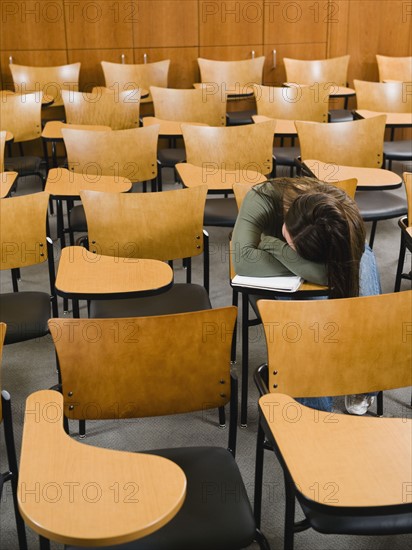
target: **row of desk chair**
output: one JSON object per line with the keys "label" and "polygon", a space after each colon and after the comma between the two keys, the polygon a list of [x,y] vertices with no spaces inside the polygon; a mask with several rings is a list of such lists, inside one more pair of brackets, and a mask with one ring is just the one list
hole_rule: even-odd
{"label": "row of desk chair", "polygon": [[[113,319],[92,321],[102,339],[84,338],[89,319],[51,319],[50,326],[62,375],[62,392],[41,391],[28,396],[18,484],[15,456],[4,480],[12,479],[21,548],[26,548],[21,517],[41,538],[41,548],[48,548],[48,539],[67,544],[69,548],[123,544],[116,548],[162,548],[240,549],[257,540],[261,548],[270,548],[260,531],[263,452],[265,437],[281,463],[285,475],[286,505],[284,549],[292,550],[294,534],[310,527],[324,534],[383,535],[410,533],[412,504],[404,486],[410,472],[411,421],[404,418],[361,418],[321,413],[300,405],[290,395],[308,396],[337,395],[403,387],[411,385],[411,332],[412,290],[401,293],[331,301],[258,301],[258,306],[265,330],[269,364],[258,369],[256,379],[261,395],[257,445],[254,516],[234,457],[236,445],[237,392],[235,379],[230,372],[231,337],[236,317],[236,308],[231,307],[174,315],[119,319],[120,336],[113,342]],[[170,478],[166,479],[159,473],[148,477],[141,470],[140,457],[82,445],[65,434],[63,418],[87,420],[122,419],[174,414],[205,409],[205,402],[210,409],[230,403],[229,449],[196,447],[148,451],[179,465],[181,471],[169,467]],[[27,487],[69,483],[75,475],[76,482],[87,484],[92,478],[104,492],[101,499],[91,502],[84,498],[38,500],[27,495]],[[139,484],[139,513],[128,503],[106,504],[111,480],[129,481],[132,471]],[[5,393],[3,401],[8,442],[11,446],[9,397]],[[306,520],[295,525],[295,498],[301,506]],[[219,487],[236,487],[236,499],[223,497]],[[204,482],[219,488],[204,495]],[[44,412],[52,407],[55,415],[52,423]],[[130,322],[139,337],[130,338]],[[319,326],[321,333],[314,336],[313,326]],[[2,338],[7,327],[1,325]],[[321,491],[313,490],[316,481]],[[152,494],[158,494],[157,505]]]}

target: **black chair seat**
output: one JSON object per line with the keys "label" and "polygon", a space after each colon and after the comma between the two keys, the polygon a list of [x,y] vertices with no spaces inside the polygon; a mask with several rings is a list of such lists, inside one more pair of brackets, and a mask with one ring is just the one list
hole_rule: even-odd
{"label": "black chair seat", "polygon": [[[236,550],[249,546],[254,539],[256,527],[250,505],[237,464],[230,452],[223,448],[203,447],[152,450],[146,452],[168,458],[180,466],[185,473],[187,480],[187,496],[179,513],[162,528],[151,535],[127,544],[105,547],[115,550]],[[66,547],[66,550],[71,550],[75,547]]]}
{"label": "black chair seat", "polygon": [[406,199],[393,194],[387,191],[357,191],[355,195],[355,200],[358,206],[364,221],[368,221],[383,220],[395,218],[405,215],[407,212],[407,204]]}
{"label": "black chair seat", "polygon": [[90,303],[90,310],[89,317],[96,318],[140,317],[178,313],[182,313],[207,309],[211,309],[211,303],[206,290],[203,286],[194,284],[180,283],[176,283],[167,292],[157,295],[132,299],[110,300],[92,300]]}
{"label": "black chair seat", "polygon": [[5,340],[6,345],[44,336],[49,333],[47,323],[51,315],[51,300],[49,294],[43,292],[21,291],[23,292],[6,293],[0,295],[0,321],[7,324],[7,330]]}
{"label": "black chair seat", "polygon": [[4,161],[5,171],[15,171],[19,173],[19,176],[31,175],[40,171],[41,161],[41,157],[31,156],[23,156],[19,157],[13,157],[5,158]]}
{"label": "black chair seat", "polygon": [[346,109],[333,109],[329,111],[329,122],[332,123],[345,122],[349,122],[353,121],[353,115],[351,111]]}
{"label": "black chair seat", "polygon": [[407,503],[399,505],[366,508],[358,507],[338,507],[334,514],[332,506],[322,506],[315,502],[310,502],[298,492],[297,497],[306,516],[309,520],[312,528],[321,533],[330,534],[365,535],[369,536],[376,535],[405,534],[412,532],[412,505]]}
{"label": "black chair seat", "polygon": [[384,152],[386,159],[403,161],[412,160],[412,140],[403,140],[397,141],[384,142]]}
{"label": "black chair seat", "polygon": [[237,217],[238,211],[235,199],[231,197],[229,198],[211,198],[206,200],[204,219],[204,225],[207,226],[233,227]]}
{"label": "black chair seat", "polygon": [[77,205],[72,208],[69,215],[70,223],[70,227],[72,231],[79,232],[87,232],[87,223],[85,214],[84,209],[82,205]]}
{"label": "black chair seat", "polygon": [[243,110],[245,111],[240,111],[228,112],[226,115],[226,122],[227,126],[233,126],[251,124],[253,123],[252,116],[257,114],[256,110]]}
{"label": "black chair seat", "polygon": [[274,156],[276,165],[290,166],[294,166],[296,158],[300,157],[300,150],[299,146],[286,146],[284,147],[274,147],[273,152]]}
{"label": "black chair seat", "polygon": [[162,167],[173,167],[177,164],[181,162],[186,162],[186,152],[184,148],[166,148],[158,150],[158,160]]}

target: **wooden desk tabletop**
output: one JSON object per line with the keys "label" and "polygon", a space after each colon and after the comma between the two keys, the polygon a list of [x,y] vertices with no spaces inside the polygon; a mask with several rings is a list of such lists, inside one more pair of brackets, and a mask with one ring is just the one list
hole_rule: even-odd
{"label": "wooden desk tabletop", "polygon": [[296,136],[297,132],[294,120],[286,119],[272,119],[269,117],[261,115],[253,115],[252,118],[255,123],[264,122],[268,120],[276,120],[275,135]]}
{"label": "wooden desk tabletop", "polygon": [[181,468],[168,459],[150,454],[119,451],[96,447],[78,442],[65,433],[62,426],[63,406],[63,396],[56,391],[44,390],[30,394],[26,402],[26,410],[20,463],[18,496],[20,511],[25,521],[35,532],[60,543],[81,546],[104,546],[129,542],[154,532],[170,521],[182,506],[186,493],[186,477]]}
{"label": "wooden desk tabletop", "polygon": [[339,98],[349,97],[356,95],[356,91],[351,88],[337,85],[331,82],[316,82],[312,84],[302,84],[290,82],[285,82],[283,86],[310,86],[315,87],[316,85],[321,86],[327,87],[329,88],[329,93],[330,97]]}
{"label": "wooden desk tabletop", "polygon": [[15,181],[18,176],[18,173],[13,171],[9,171],[11,172],[1,172],[0,175],[0,198],[4,198],[7,197]]}
{"label": "wooden desk tabletop", "polygon": [[196,166],[189,163],[180,163],[176,165],[176,169],[185,187],[194,187],[206,184],[209,191],[228,191],[232,192],[233,183],[243,183],[249,185],[253,185],[267,181],[266,177],[260,173],[252,170],[224,170],[215,168],[212,164],[203,166]]}
{"label": "wooden desk tabletop", "polygon": [[173,271],[168,264],[158,260],[148,259],[124,258],[116,256],[105,256],[93,253],[82,247],[76,246],[70,246],[62,249],[55,284],[57,294],[63,297],[88,300],[132,297],[139,294],[150,295],[160,293],[169,289],[173,283]]}
{"label": "wooden desk tabletop", "polygon": [[315,177],[322,181],[332,183],[342,180],[356,178],[358,181],[357,189],[387,189],[396,188],[402,185],[402,178],[397,174],[388,170],[376,168],[353,167],[321,162],[320,160],[308,159],[304,161],[305,166],[312,172]]}
{"label": "wooden desk tabletop", "polygon": [[[21,95],[32,94],[34,93],[39,94],[40,92],[36,90],[31,90],[33,91],[28,90],[23,93],[11,91],[12,90],[1,90],[1,94],[2,96],[13,95]],[[51,105],[54,103],[54,99],[51,95],[42,94],[41,100],[42,106],[42,107],[46,107]]]}
{"label": "wooden desk tabletop", "polygon": [[45,191],[55,197],[67,199],[75,199],[80,197],[80,190],[91,190],[109,192],[128,192],[132,187],[132,182],[126,178],[116,176],[104,175],[95,176],[95,175],[88,176],[87,174],[77,173],[64,168],[54,168],[49,170],[45,187]]}
{"label": "wooden desk tabletop", "polygon": [[41,137],[47,140],[55,141],[59,140],[63,140],[63,136],[61,132],[62,128],[77,129],[89,130],[96,131],[110,131],[112,130],[109,126],[91,125],[68,124],[60,121],[55,120],[47,122],[41,134]]}
{"label": "wooden desk tabletop", "polygon": [[219,93],[223,95],[228,100],[233,100],[245,98],[249,98],[254,96],[253,84],[250,84],[243,87],[239,85],[234,88],[226,88],[226,83],[222,83],[222,88],[216,83],[204,82],[206,83],[194,83],[193,86],[196,89],[202,89],[200,88],[208,89],[212,92]]}
{"label": "wooden desk tabletop", "polygon": [[130,100],[133,100],[133,95],[136,90],[140,91],[140,95],[141,99],[146,99],[149,95],[149,90],[142,88],[134,88],[124,87],[124,89],[116,89],[110,88],[103,86],[97,86],[92,88],[92,94],[103,93],[115,93],[117,94],[126,92],[130,92]]}
{"label": "wooden desk tabletop", "polygon": [[354,417],[349,415],[327,413],[302,406],[289,396],[282,394],[267,394],[260,398],[259,407],[269,428],[272,432],[295,483],[304,496],[320,503],[338,507],[345,506],[373,506],[412,503],[412,494],[405,492],[405,484],[410,483],[412,472],[412,420],[403,418]]}
{"label": "wooden desk tabletop", "polygon": [[178,136],[182,136],[181,123],[190,124],[198,126],[209,126],[205,123],[189,122],[173,121],[165,120],[150,116],[143,117],[143,127],[156,125],[160,125],[159,132],[159,136],[169,137]]}
{"label": "wooden desk tabletop", "polygon": [[386,126],[399,127],[408,127],[412,126],[412,113],[393,113],[385,112],[385,113],[366,110],[355,110],[354,113],[362,118],[372,118],[380,115],[385,114],[387,118],[386,121]]}

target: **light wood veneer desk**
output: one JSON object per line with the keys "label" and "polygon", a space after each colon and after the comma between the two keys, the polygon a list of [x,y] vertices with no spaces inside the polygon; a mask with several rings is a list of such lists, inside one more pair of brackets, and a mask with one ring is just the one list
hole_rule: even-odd
{"label": "light wood veneer desk", "polygon": [[116,256],[106,256],[92,253],[85,248],[77,246],[69,246],[62,249],[55,283],[56,293],[64,298],[73,300],[73,317],[79,317],[78,300],[119,299],[140,296],[149,296],[167,291],[173,285],[173,270],[168,264],[158,260],[148,259],[124,258]]}
{"label": "light wood veneer desk", "polygon": [[182,137],[181,124],[190,124],[198,126],[209,126],[205,123],[189,122],[173,121],[165,120],[150,116],[142,118],[144,127],[155,125],[159,125],[159,136],[162,137],[171,138]]}
{"label": "light wood veneer desk", "polygon": [[371,168],[344,166],[331,163],[327,163],[313,159],[308,159],[303,161],[303,165],[318,179],[325,182],[330,183],[347,179],[356,178],[358,181],[357,189],[372,190],[385,190],[399,188],[402,184],[402,178],[397,174],[389,170],[377,168]]}
{"label": "light wood veneer desk", "polygon": [[260,173],[252,170],[229,170],[217,169],[214,163],[206,164],[203,166],[196,166],[189,163],[180,163],[176,165],[176,169],[185,187],[194,187],[207,184],[209,192],[213,193],[232,192],[234,183],[241,183],[249,186],[264,182],[268,179]]}
{"label": "light wood veneer desk", "polygon": [[[186,493],[186,476],[179,466],[166,458],[144,453],[136,453],[106,449],[83,444],[71,438],[63,429],[63,396],[55,391],[45,390],[31,394],[27,399],[20,464],[18,496],[20,510],[24,520],[32,529],[43,537],[65,544],[80,546],[102,546],[126,543],[153,533],[171,520],[182,506]],[[47,548],[47,541],[43,541],[43,548]]]}
{"label": "light wood veneer desk", "polygon": [[[337,490],[334,501],[329,498],[330,506],[343,507],[365,506],[365,507],[397,505],[403,503],[411,502],[410,494],[405,497],[405,484],[411,477],[412,420],[404,418],[385,418],[367,417],[355,418],[349,415],[339,414],[332,419],[330,414],[303,406],[287,395],[272,393],[260,397],[259,406],[267,437],[276,443],[285,461],[292,478],[301,493],[309,500],[325,504],[325,490],[332,481]],[[314,492],[314,484],[322,490]],[[290,406],[290,418],[286,412]]]}
{"label": "light wood veneer desk", "polygon": [[366,110],[356,110],[353,112],[356,118],[361,118],[365,119],[368,118],[372,118],[384,114],[386,115],[386,126],[393,128],[403,128],[412,127],[412,113],[402,113],[378,112]]}
{"label": "light wood veneer desk", "polygon": [[45,190],[51,197],[57,201],[57,231],[61,241],[61,247],[64,248],[66,244],[65,240],[63,218],[63,210],[62,201],[76,200],[80,200],[80,191],[85,190],[92,190],[106,192],[128,192],[132,187],[132,181],[122,177],[101,175],[96,176],[79,173],[74,172],[64,168],[52,168],[48,173]]}

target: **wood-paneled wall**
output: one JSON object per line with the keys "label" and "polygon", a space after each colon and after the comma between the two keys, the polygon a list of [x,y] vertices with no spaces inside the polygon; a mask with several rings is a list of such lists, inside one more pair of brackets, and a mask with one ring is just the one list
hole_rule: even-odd
{"label": "wood-paneled wall", "polygon": [[[169,87],[191,87],[199,78],[197,56],[218,59],[249,59],[254,51],[256,56],[265,55],[264,82],[268,84],[281,84],[285,79],[283,56],[314,60],[350,53],[349,79],[378,80],[375,53],[397,56],[411,55],[412,0],[140,0],[1,0],[0,39],[1,88],[12,88],[10,72],[8,66],[11,57],[16,64],[47,66],[81,61],[81,90],[104,84],[100,60],[121,62],[122,53],[126,63],[141,63],[145,53],[149,62],[167,58],[171,59]],[[276,49],[276,66],[272,51]]]}

